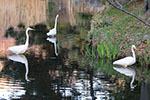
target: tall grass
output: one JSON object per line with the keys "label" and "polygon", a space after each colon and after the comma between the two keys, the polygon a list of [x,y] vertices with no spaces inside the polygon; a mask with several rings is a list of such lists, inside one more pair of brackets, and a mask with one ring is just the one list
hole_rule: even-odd
{"label": "tall grass", "polygon": [[88,45],[85,46],[86,51],[86,55],[90,56],[91,52],[90,54],[90,47],[89,49]]}
{"label": "tall grass", "polygon": [[145,49],[144,57],[146,65],[148,65],[150,63],[149,60],[148,56],[149,58],[148,53],[148,48]]}
{"label": "tall grass", "polygon": [[95,53],[96,49],[94,48],[92,48],[92,57],[95,58],[96,58],[96,51]]}
{"label": "tall grass", "polygon": [[119,53],[118,44],[117,42],[114,42],[112,50],[112,59],[115,59],[116,55]]}
{"label": "tall grass", "polygon": [[111,48],[108,42],[105,44],[106,57],[111,58]]}
{"label": "tall grass", "polygon": [[[122,38],[125,36],[119,36],[114,38],[114,34],[113,34],[109,32],[110,33],[105,34],[101,34],[101,38],[98,45],[97,46],[93,46],[92,49],[90,49],[86,48],[87,54],[92,56],[94,58],[107,58],[113,60],[117,58],[118,56],[122,56],[126,55],[127,56],[131,54],[126,52],[128,51],[127,50],[131,47],[132,44],[136,44],[138,40],[140,43],[140,40],[134,37],[132,42],[128,39]],[[142,66],[146,66],[150,64],[149,49],[149,48],[148,46],[145,50],[145,54],[144,52],[143,56],[137,56],[140,61],[140,65]],[[150,43],[149,39],[147,42],[147,45],[149,45]],[[97,35],[98,36],[99,33],[95,33],[97,34],[95,37],[95,39]]]}
{"label": "tall grass", "polygon": [[101,41],[97,48],[98,55],[101,57],[104,57],[105,53],[104,43],[102,39]]}
{"label": "tall grass", "polygon": [[116,56],[119,52],[118,44],[116,40],[114,39],[114,35],[110,33],[109,32],[106,36],[106,40],[102,39],[101,39],[100,43],[97,47],[98,56],[101,58],[107,57],[107,58],[111,59],[115,59]]}

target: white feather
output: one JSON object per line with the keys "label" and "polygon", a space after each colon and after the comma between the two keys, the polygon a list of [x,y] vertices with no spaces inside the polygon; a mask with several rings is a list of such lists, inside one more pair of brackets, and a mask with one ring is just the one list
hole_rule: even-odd
{"label": "white feather", "polygon": [[16,46],[8,47],[8,50],[15,54],[20,54],[24,53],[27,49],[29,44],[29,38],[28,31],[30,30],[34,30],[32,28],[28,27],[26,30],[26,41],[24,45],[20,45]]}
{"label": "white feather", "polygon": [[126,67],[131,65],[135,63],[136,61],[135,53],[133,49],[136,49],[135,45],[132,45],[131,49],[132,51],[133,56],[126,57],[119,60],[113,62],[113,64],[120,65]]}
{"label": "white feather", "polygon": [[53,29],[49,30],[49,33],[48,31],[47,36],[52,36],[56,35],[57,31],[56,29],[57,25],[57,19],[59,15],[57,15],[55,19],[55,25]]}

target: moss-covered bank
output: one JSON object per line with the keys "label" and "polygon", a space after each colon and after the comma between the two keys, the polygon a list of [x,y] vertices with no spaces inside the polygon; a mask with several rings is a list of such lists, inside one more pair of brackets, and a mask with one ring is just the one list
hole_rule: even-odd
{"label": "moss-covered bank", "polygon": [[[138,48],[137,57],[137,62],[143,66],[144,65],[149,66],[150,62],[150,34],[149,32],[150,28],[144,25],[144,24],[133,17],[123,12],[118,10],[115,8],[111,6],[107,6],[106,9],[101,12],[100,12],[93,16],[93,18],[91,21],[91,30],[89,31],[88,40],[89,41],[91,41],[90,46],[86,47],[88,56],[89,55],[91,55],[94,57],[107,57],[113,60],[126,56],[131,55],[131,53],[130,47],[134,44]],[[124,9],[125,9],[139,17],[145,20],[149,20],[147,16],[144,13],[144,8],[143,3],[138,3],[135,8],[132,4],[124,7]]]}

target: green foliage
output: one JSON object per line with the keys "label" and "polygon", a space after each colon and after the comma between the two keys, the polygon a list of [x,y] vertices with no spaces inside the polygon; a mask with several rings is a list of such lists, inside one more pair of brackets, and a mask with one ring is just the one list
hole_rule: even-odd
{"label": "green foliage", "polygon": [[119,48],[117,51],[117,44],[118,46],[117,42],[114,42],[112,50],[112,59],[115,59],[116,56],[119,50]]}
{"label": "green foliage", "polygon": [[86,55],[90,56],[90,50],[87,44],[85,47],[86,51]]}
{"label": "green foliage", "polygon": [[148,53],[148,48],[146,48],[145,51],[144,55],[145,57],[144,56],[146,64],[148,65],[149,64],[149,60],[148,56],[149,58],[147,51]]}
{"label": "green foliage", "polygon": [[106,56],[106,57],[111,58],[111,49],[109,45],[110,44],[105,44]]}
{"label": "green foliage", "polygon": [[95,50],[96,52],[95,48],[92,48],[92,57],[95,58],[96,58],[96,57]]}
{"label": "green foliage", "polygon": [[98,54],[100,57],[104,57],[105,50],[104,46],[104,42],[102,41],[101,41],[99,46],[98,44],[97,50]]}
{"label": "green foliage", "polygon": [[[98,54],[97,57],[102,58],[106,57],[112,60],[117,59],[117,57],[127,56],[131,54],[131,45],[135,44],[137,47],[138,48],[139,43],[142,43],[143,39],[143,35],[137,36],[136,36],[138,33],[143,34],[149,34],[149,28],[139,21],[133,17],[118,10],[113,7],[110,7],[108,8],[102,12],[99,13],[95,15],[94,16],[91,22],[93,26],[91,32],[93,37],[92,38],[93,41],[97,41],[99,38],[96,37],[100,37],[101,40],[98,42],[97,46],[93,46],[91,47],[96,49],[95,54]],[[135,56],[137,57],[142,61],[140,62],[142,66],[146,64],[147,65],[149,65],[150,60],[149,56],[150,50],[149,42],[147,42],[148,48],[147,46],[147,50],[145,50],[145,54],[142,53],[142,56]],[[139,14],[139,10],[142,11],[143,11],[144,8],[140,5],[138,6],[137,4],[136,8],[131,5],[132,4],[123,7],[130,12],[136,15],[137,17]],[[143,19],[149,19],[144,17],[146,17],[147,16],[142,15],[144,16],[139,16]],[[93,52],[92,50],[92,54],[94,54]]]}

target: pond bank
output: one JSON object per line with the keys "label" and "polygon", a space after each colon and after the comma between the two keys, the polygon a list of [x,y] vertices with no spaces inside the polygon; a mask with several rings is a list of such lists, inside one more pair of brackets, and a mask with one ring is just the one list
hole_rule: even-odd
{"label": "pond bank", "polygon": [[[130,49],[133,44],[138,48],[138,52],[136,52],[136,54],[137,62],[138,66],[144,66],[149,67],[150,65],[150,57],[149,59],[150,53],[150,49],[149,40],[150,42],[149,28],[143,24],[144,23],[138,21],[138,20],[123,12],[122,12],[111,6],[107,6],[102,12],[100,12],[94,15],[91,21],[91,29],[88,34],[88,41],[90,41],[90,46],[86,47],[87,53],[89,56],[91,51],[93,53],[90,55],[94,56],[99,55],[96,57],[104,58],[106,57],[112,60],[114,60],[127,56],[131,55],[131,49]],[[144,14],[144,8],[143,3],[137,3],[139,4],[135,7],[131,4],[127,6],[124,7],[124,10],[125,9],[139,17],[143,19],[148,19]]]}

